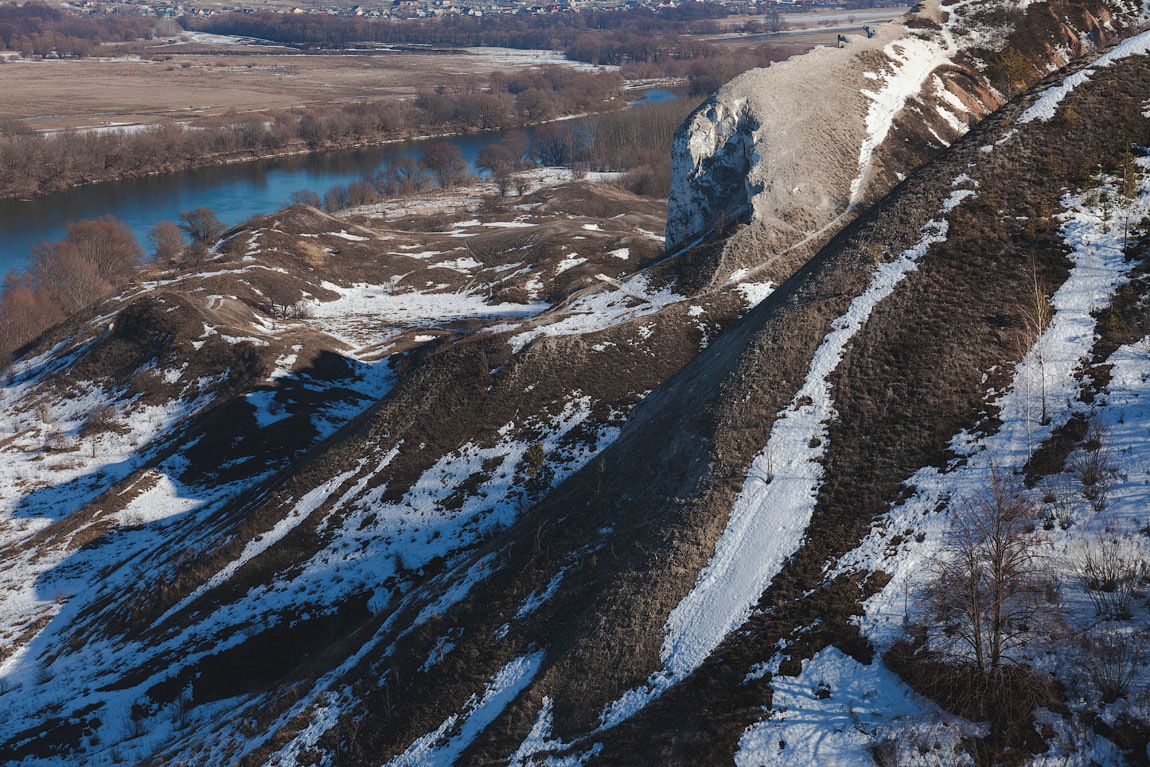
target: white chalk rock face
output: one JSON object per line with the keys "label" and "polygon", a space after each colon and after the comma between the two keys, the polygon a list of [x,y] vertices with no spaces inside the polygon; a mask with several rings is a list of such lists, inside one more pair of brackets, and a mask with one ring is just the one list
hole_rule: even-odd
{"label": "white chalk rock face", "polygon": [[752,166],[758,161],[754,151],[755,133],[759,127],[758,121],[746,107],[746,100],[728,104],[713,95],[677,130],[672,147],[672,189],[670,193],[666,242],[669,248],[696,233],[704,232],[714,225],[717,208],[739,216],[750,210],[752,198],[762,189],[754,188],[750,179]]}
{"label": "white chalk rock face", "polygon": [[[763,69],[750,70],[730,81],[699,107],[677,130],[672,149],[672,179],[665,239],[669,250],[685,246],[721,226],[749,222],[761,228],[755,239],[776,253],[800,244],[821,245],[866,204],[888,191],[907,170],[964,135],[969,125],[1000,106],[1002,98],[982,72],[989,53],[1006,47],[1012,29],[1039,29],[1046,6],[1011,0],[962,0],[942,6],[935,0],[928,0],[899,20],[875,28],[873,37],[851,34],[842,48],[821,47]],[[1066,63],[1066,53],[1080,54],[1092,46],[1090,29],[1062,25],[1057,46],[1038,41],[1024,52],[1038,71],[1050,71]],[[1125,0],[1087,0],[1093,14],[1114,21],[1114,28],[1129,27],[1143,16]]]}
{"label": "white chalk rock face", "polygon": [[[728,83],[706,101],[678,129],[672,146],[672,183],[665,240],[669,248],[684,245],[721,224],[753,220],[779,232],[781,242],[830,221],[849,203],[851,182],[858,174],[858,157],[866,132],[866,100],[861,91],[873,84],[864,75],[881,39],[861,39],[849,49],[820,48],[765,69],[750,70]],[[888,40],[903,33],[902,27],[892,25],[881,38]]]}

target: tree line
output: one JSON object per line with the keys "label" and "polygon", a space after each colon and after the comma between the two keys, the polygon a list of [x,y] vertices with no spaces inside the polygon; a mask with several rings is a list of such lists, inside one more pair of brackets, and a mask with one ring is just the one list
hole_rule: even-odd
{"label": "tree line", "polygon": [[147,234],[152,251],[147,255],[134,234],[121,222],[111,216],[68,223],[64,238],[33,247],[30,262],[25,270],[12,269],[4,279],[0,293],[0,368],[7,364],[14,353],[46,331],[126,286],[148,261],[198,263],[210,253],[210,246],[223,234],[225,226],[209,208],[199,208],[179,213],[179,224],[161,220]]}
{"label": "tree line", "polygon": [[135,132],[73,130],[41,135],[19,121],[0,122],[0,196],[45,193],[85,183],[211,164],[239,156],[272,154],[294,149],[323,149],[437,133],[457,133],[507,128],[547,120],[563,115],[623,108],[621,76],[613,72],[591,73],[555,67],[519,73],[493,73],[485,83],[474,76],[422,92],[411,102],[361,102],[320,109],[296,109],[262,114],[228,115],[206,118],[187,124],[168,121]]}
{"label": "tree line", "polygon": [[17,51],[26,57],[56,55],[62,57],[79,57],[89,55],[100,42],[123,42],[141,39],[151,39],[155,34],[157,20],[125,14],[105,16],[86,16],[66,12],[38,0],[30,0],[22,5],[11,3],[0,4],[0,48]]}
{"label": "tree line", "polygon": [[563,49],[586,30],[613,30],[651,37],[672,34],[701,34],[719,31],[713,19],[724,18],[728,12],[718,3],[699,3],[688,7],[655,11],[643,8],[614,11],[583,10],[554,14],[507,14],[477,17],[455,16],[434,19],[386,20],[301,14],[280,14],[269,12],[219,14],[208,18],[184,17],[179,22],[187,29],[212,33],[256,37],[291,44],[334,46],[365,42],[469,47],[474,46],[494,46],[527,49]]}
{"label": "tree line", "polygon": [[[590,170],[623,173],[617,184],[638,195],[665,199],[669,193],[671,177],[671,144],[674,132],[692,110],[694,102],[686,99],[638,106],[625,110],[601,115],[577,125],[550,123],[535,127],[528,135],[513,134],[479,151],[475,167],[487,173],[499,197],[506,197],[513,190],[523,195],[530,184],[523,172],[536,167],[569,167],[578,178]],[[473,180],[461,151],[448,141],[429,144],[420,157],[400,157],[387,166],[346,184],[335,184],[322,195],[312,190],[300,190],[292,194],[292,202],[312,205],[331,212],[425,192],[435,188],[450,189]]]}

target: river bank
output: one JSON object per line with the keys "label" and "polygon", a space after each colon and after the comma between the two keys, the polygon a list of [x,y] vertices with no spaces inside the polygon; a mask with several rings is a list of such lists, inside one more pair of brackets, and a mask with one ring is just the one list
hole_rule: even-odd
{"label": "river bank", "polygon": [[[412,131],[404,135],[385,134],[374,138],[353,137],[325,141],[317,145],[310,145],[307,141],[297,140],[279,150],[267,152],[244,148],[233,152],[191,155],[163,162],[153,167],[134,169],[124,169],[96,177],[68,180],[59,175],[47,180],[53,185],[45,189],[43,183],[36,186],[6,190],[0,189],[0,199],[31,199],[90,185],[125,181],[210,167],[279,159],[316,153],[351,150],[414,142],[425,142],[527,129],[547,124],[612,113],[649,100],[645,97],[635,100],[618,99],[608,108],[569,114],[544,120],[516,122],[483,130],[452,130],[436,133]],[[150,126],[144,129],[159,133],[159,126]],[[53,140],[65,140],[62,136],[52,135]],[[87,131],[71,131],[81,135]],[[666,90],[653,88],[649,92]],[[655,98],[651,101],[660,101],[664,98]],[[116,132],[115,127],[106,132]]]}
{"label": "river bank", "polygon": [[[335,184],[346,184],[382,168],[401,157],[418,158],[429,141],[446,140],[459,147],[473,174],[479,151],[513,133],[528,139],[533,128],[529,127],[452,136],[382,142],[368,146],[279,155],[89,184],[30,198],[0,199],[0,271],[24,267],[34,245],[63,237],[66,222],[112,215],[125,223],[144,244],[149,227],[159,221],[176,219],[180,211],[209,206],[229,226],[256,215],[269,213],[290,203],[292,192],[306,188],[321,194]],[[677,99],[680,95],[670,90],[648,90],[639,104]],[[596,114],[570,117],[567,121],[595,120]]]}

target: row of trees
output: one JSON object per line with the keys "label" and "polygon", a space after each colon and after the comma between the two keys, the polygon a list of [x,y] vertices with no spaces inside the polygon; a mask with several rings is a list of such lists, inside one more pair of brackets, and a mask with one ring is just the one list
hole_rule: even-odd
{"label": "row of trees", "polygon": [[[475,166],[488,174],[501,197],[515,189],[522,193],[527,188],[521,172],[534,166],[555,166],[626,173],[621,183],[631,191],[644,196],[666,197],[670,183],[670,146],[675,130],[692,108],[690,101],[672,101],[641,106],[601,115],[578,126],[561,123],[551,123],[535,127],[528,136],[513,134],[479,151]],[[312,190],[295,191],[291,201],[335,211],[424,192],[434,187],[449,189],[470,180],[469,168],[459,148],[447,141],[429,144],[419,158],[399,157],[384,168],[345,185],[338,183],[321,196]]]}
{"label": "row of trees", "polygon": [[[426,147],[420,158],[402,157],[391,162],[388,166],[345,185],[335,184],[322,197],[310,190],[300,190],[292,194],[292,203],[322,207],[330,212],[374,203],[384,199],[399,198],[426,191],[432,188],[451,189],[472,179],[467,162],[458,146],[447,142],[434,142]],[[478,169],[488,172],[502,196],[518,184],[514,174],[533,165],[528,159],[528,144],[522,137],[514,135],[479,151],[476,164]]]}
{"label": "row of trees", "polygon": [[622,107],[622,80],[617,73],[574,72],[555,68],[519,75],[494,74],[485,85],[471,79],[422,93],[412,102],[380,102],[358,103],[323,109],[302,109],[262,115],[225,115],[186,125],[169,121],[140,131],[65,131],[48,135],[36,133],[19,121],[0,122],[0,196],[49,192],[82,183],[202,165],[238,155],[272,153],[298,147],[319,148],[398,138],[426,132],[462,132],[503,128],[552,118],[558,115]]}
{"label": "row of trees", "polygon": [[0,4],[0,48],[19,51],[26,57],[56,55],[61,57],[86,56],[101,42],[116,41],[128,41],[152,38],[156,31],[156,20],[132,15],[91,16],[69,13],[38,0],[31,0],[21,5],[10,3]]}
{"label": "row of trees", "polygon": [[180,20],[186,28],[220,34],[244,35],[295,44],[338,46],[361,42],[450,46],[495,46],[528,49],[563,49],[587,30],[608,30],[649,37],[683,34],[707,34],[719,31],[713,20],[725,17],[728,12],[718,3],[700,3],[658,11],[642,8],[614,11],[584,10],[545,15],[507,14],[478,17],[456,16],[441,19],[393,21],[358,18],[279,14],[269,12],[220,14],[206,19],[186,18]]}
{"label": "row of trees", "polygon": [[[135,236],[124,224],[110,217],[69,223],[65,237],[57,241],[34,246],[30,264],[24,272],[13,269],[5,278],[0,296],[0,366],[4,365],[12,353],[44,332],[126,285],[145,262],[145,254]],[[224,226],[210,209],[201,208],[180,213],[180,223],[160,222],[151,229],[148,238],[153,248],[151,256],[157,260],[199,259],[208,253],[209,245],[223,233]]]}

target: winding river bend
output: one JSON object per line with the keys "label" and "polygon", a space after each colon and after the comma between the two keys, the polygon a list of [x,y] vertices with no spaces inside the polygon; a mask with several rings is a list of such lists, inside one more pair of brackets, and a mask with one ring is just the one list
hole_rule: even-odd
{"label": "winding river bend", "polygon": [[[529,136],[531,128],[403,142],[362,148],[321,152],[188,170],[139,178],[88,185],[26,200],[0,199],[0,276],[25,265],[34,244],[61,238],[69,221],[112,215],[125,223],[145,245],[147,229],[160,220],[176,220],[180,210],[209,207],[229,226],[254,216],[279,210],[289,203],[292,191],[310,189],[321,195],[334,184],[345,184],[405,156],[418,157],[429,140],[447,140],[459,147],[473,172],[479,151],[514,132]],[[678,96],[673,90],[651,89],[631,105],[670,100]],[[573,126],[596,118],[592,116],[569,121]]]}

